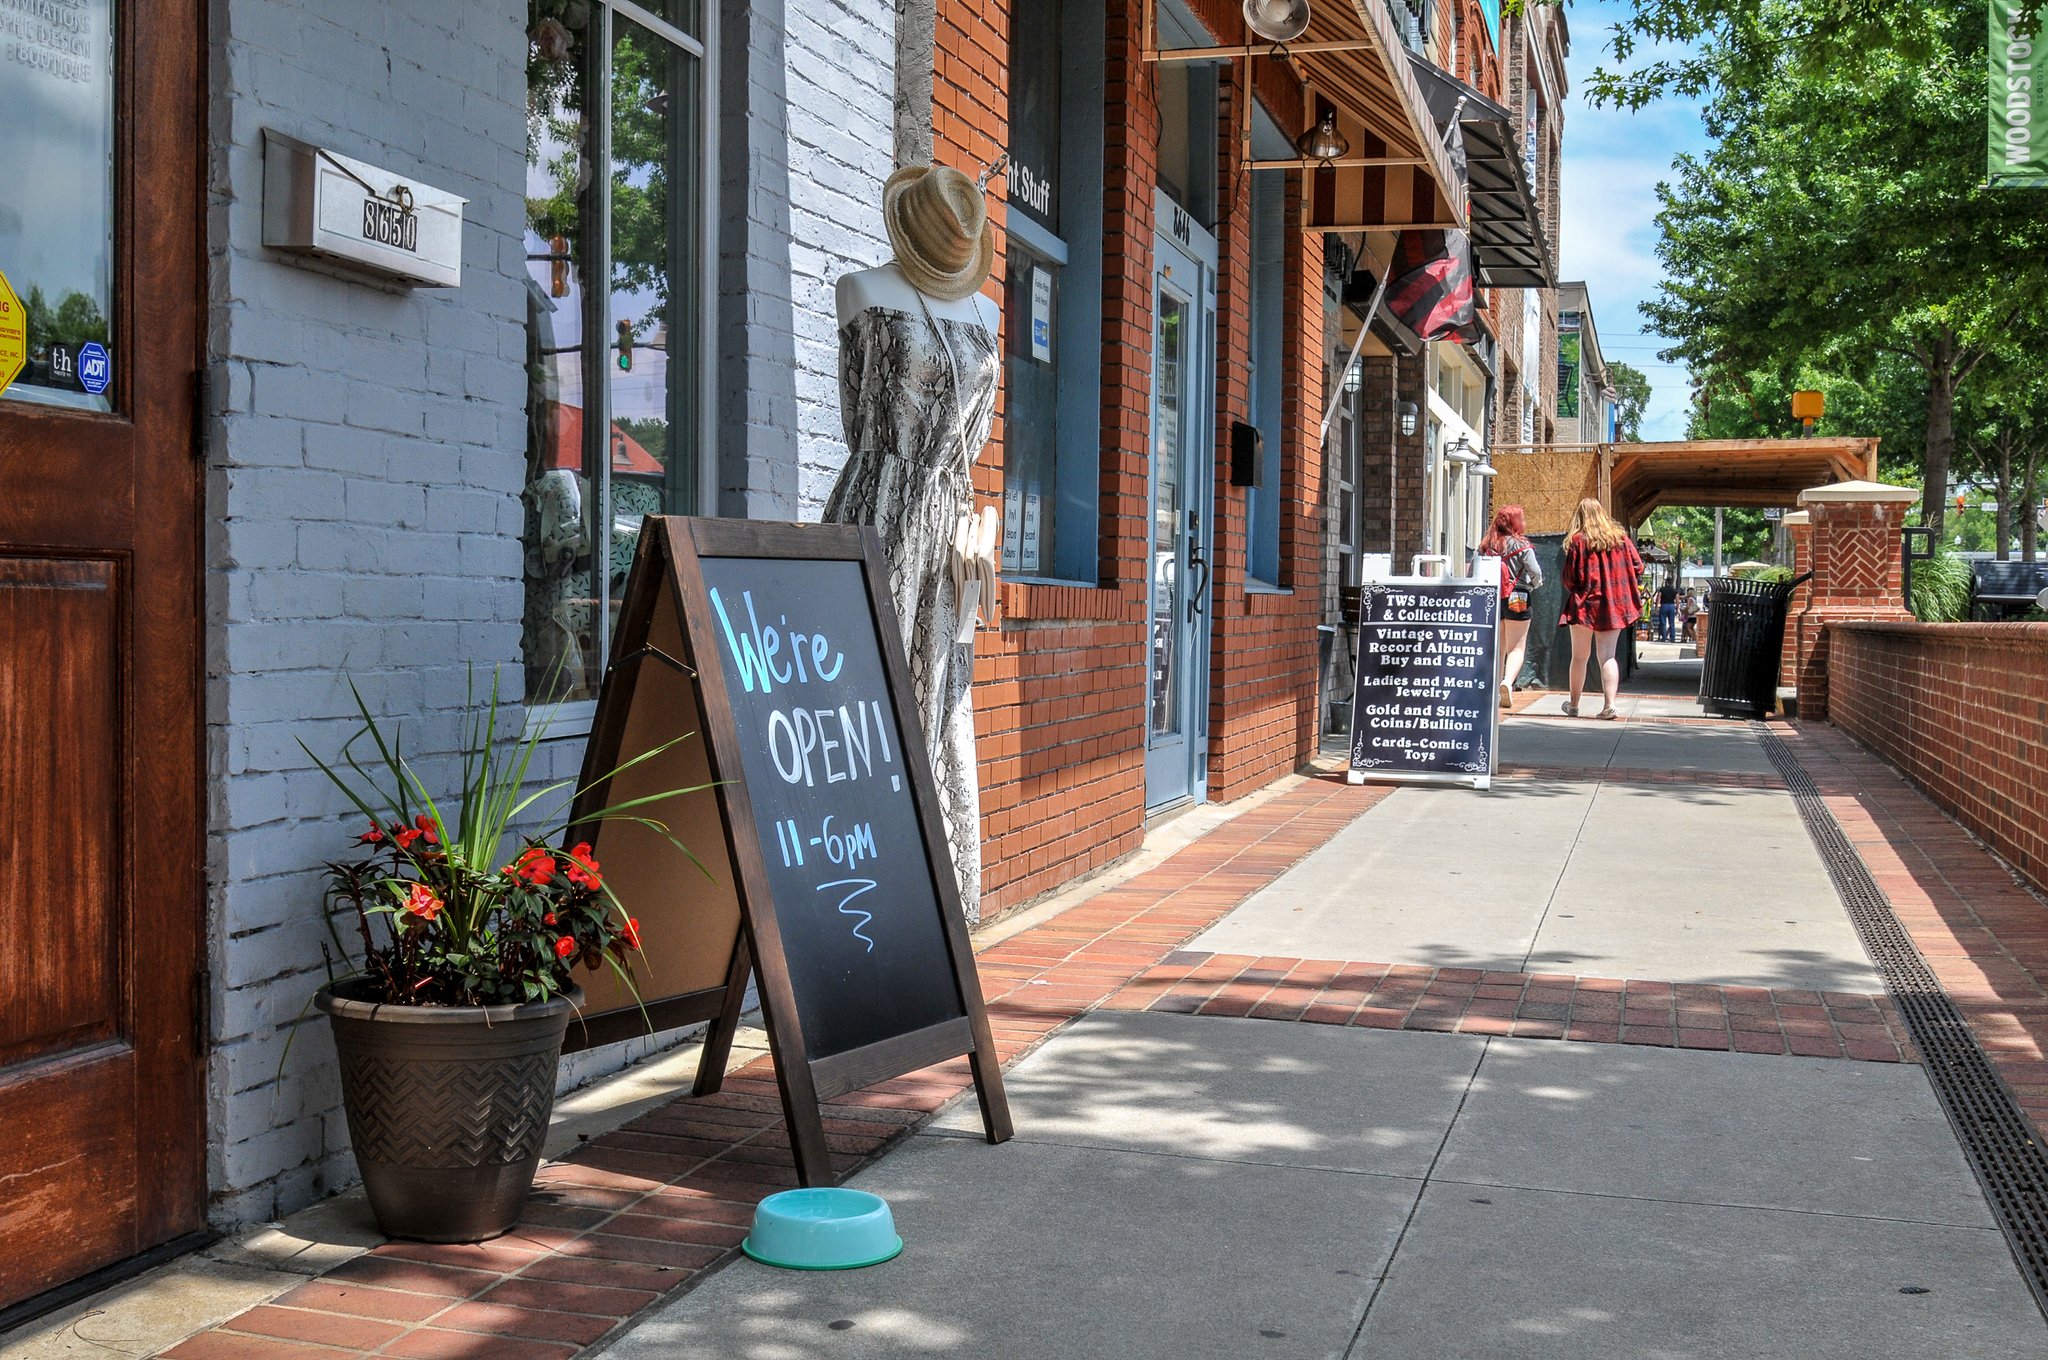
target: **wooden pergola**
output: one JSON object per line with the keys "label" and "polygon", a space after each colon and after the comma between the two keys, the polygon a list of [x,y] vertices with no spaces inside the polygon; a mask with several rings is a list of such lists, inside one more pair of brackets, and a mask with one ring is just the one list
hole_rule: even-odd
{"label": "wooden pergola", "polygon": [[1617,519],[1632,529],[1662,505],[1795,508],[1800,491],[1837,481],[1877,480],[1877,438],[1700,440],[1596,444],[1492,445],[1487,454],[1498,470],[1493,489],[1494,504],[1523,504],[1531,533],[1563,533],[1580,498],[1596,495]]}
{"label": "wooden pergola", "polygon": [[1662,505],[1795,508],[1802,490],[1838,481],[1877,480],[1877,438],[1821,438],[1698,440],[1596,445],[1598,493],[1620,523],[1633,527]]}

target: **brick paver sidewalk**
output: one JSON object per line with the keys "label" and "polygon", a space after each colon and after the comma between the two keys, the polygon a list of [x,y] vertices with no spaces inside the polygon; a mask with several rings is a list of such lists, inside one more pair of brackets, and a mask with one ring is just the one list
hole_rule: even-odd
{"label": "brick paver sidewalk", "polygon": [[1892,1062],[1919,1061],[1890,999],[1877,995],[1433,967],[1178,952],[1150,969],[1106,1003],[1108,1008],[1372,1027]]}
{"label": "brick paver sidewalk", "polygon": [[1774,723],[1771,729],[1790,745],[1848,838],[2037,1131],[2048,1130],[2048,901],[2019,881],[2010,868],[1886,764],[1829,726]]}
{"label": "brick paver sidewalk", "polygon": [[[1336,1024],[1895,1061],[1917,1061],[1890,1001],[1878,996],[1364,963],[1213,955],[1180,949],[1392,792],[1315,778],[1224,825],[1159,865],[981,953],[978,962],[1000,1054],[1006,1066],[1073,1019],[1098,1006]],[[771,1065],[762,1059],[733,1074],[719,1096],[677,1099],[543,1168],[526,1218],[512,1235],[473,1247],[388,1243],[162,1354],[177,1360],[292,1360],[368,1354],[448,1360],[563,1360],[734,1253],[759,1196],[795,1184]],[[2038,1126],[2048,1114],[2048,912],[1966,834],[1889,771],[1830,730],[1779,726]],[[964,1059],[832,1101],[826,1124],[842,1175],[874,1157],[966,1087]],[[1503,770],[1504,778],[1598,777],[1751,787],[1781,786],[1770,776],[1527,767]]]}
{"label": "brick paver sidewalk", "polygon": [[[388,1242],[281,1296],[162,1352],[170,1360],[311,1360],[371,1354],[434,1360],[564,1360],[735,1252],[760,1196],[796,1185],[771,1064],[763,1058],[730,1075],[718,1096],[677,1099],[543,1168],[522,1224],[508,1236],[470,1247]],[[1060,1027],[1094,1007],[1320,846],[1391,791],[1313,779],[1233,819],[1163,863],[979,954],[978,962],[1000,1057],[1008,1065]],[[825,1126],[842,1176],[878,1153],[960,1092],[968,1082],[964,1058],[830,1101]]]}

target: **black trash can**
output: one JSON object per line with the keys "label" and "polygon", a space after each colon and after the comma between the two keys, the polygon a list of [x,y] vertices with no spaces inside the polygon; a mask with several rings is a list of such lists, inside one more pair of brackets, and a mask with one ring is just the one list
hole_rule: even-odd
{"label": "black trash can", "polygon": [[1711,715],[1764,718],[1773,710],[1789,603],[1796,588],[1810,578],[1810,573],[1790,581],[1768,582],[1721,576],[1711,581],[1707,600],[1709,620],[1699,702]]}

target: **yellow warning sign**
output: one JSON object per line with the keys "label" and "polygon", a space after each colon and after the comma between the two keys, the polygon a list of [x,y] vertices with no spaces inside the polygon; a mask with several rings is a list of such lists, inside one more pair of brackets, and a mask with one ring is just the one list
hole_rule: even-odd
{"label": "yellow warning sign", "polygon": [[22,371],[27,359],[27,315],[25,306],[14,292],[4,273],[0,273],[0,392],[4,392]]}

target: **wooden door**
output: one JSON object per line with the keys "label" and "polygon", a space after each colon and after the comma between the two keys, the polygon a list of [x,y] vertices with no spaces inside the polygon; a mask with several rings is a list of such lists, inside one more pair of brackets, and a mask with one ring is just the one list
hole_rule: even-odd
{"label": "wooden door", "polygon": [[194,406],[201,352],[205,20],[198,0],[86,0],[8,47],[0,94],[10,127],[0,151],[0,267],[29,317],[30,366],[0,399],[0,1309],[203,1227],[203,1043],[198,1032],[202,949],[199,480]]}

